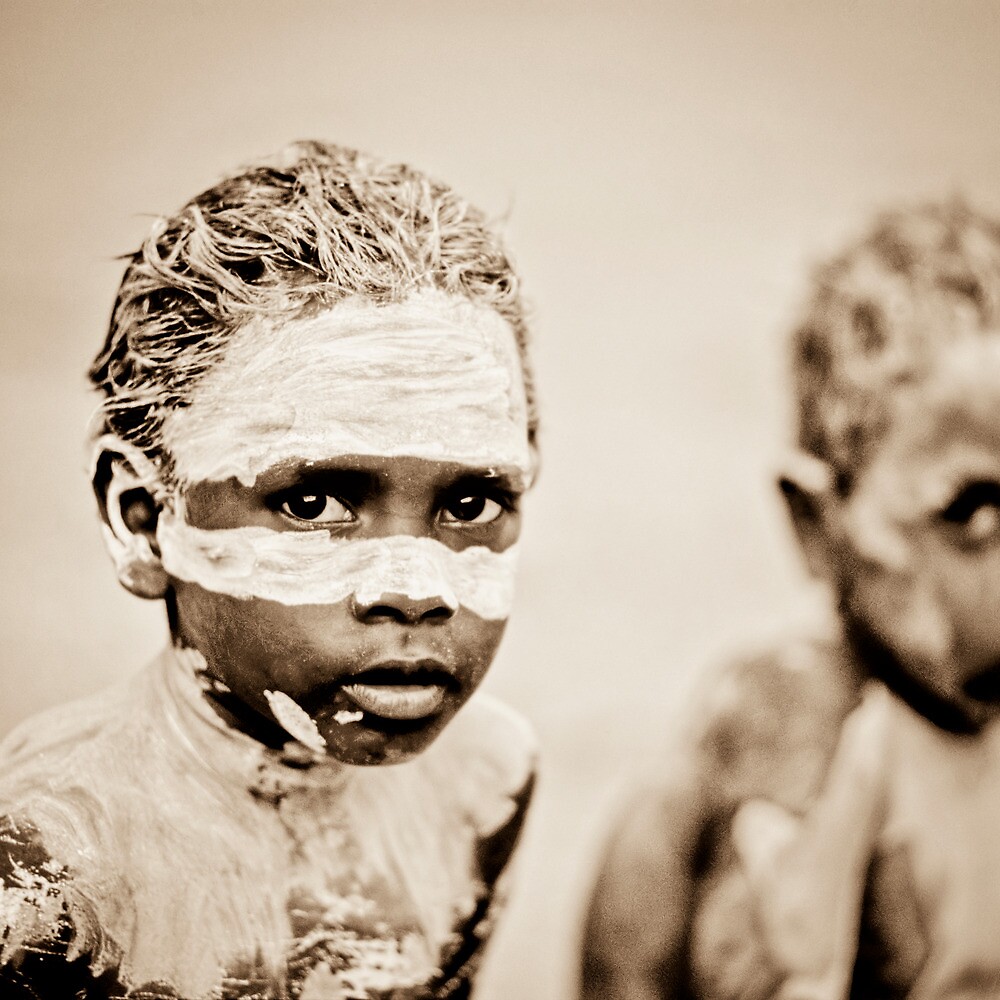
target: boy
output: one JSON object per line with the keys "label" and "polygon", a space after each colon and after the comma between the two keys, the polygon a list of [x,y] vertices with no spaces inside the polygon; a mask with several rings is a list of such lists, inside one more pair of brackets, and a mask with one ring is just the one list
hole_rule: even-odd
{"label": "boy", "polygon": [[518,717],[482,696],[455,718],[489,668],[510,610],[521,497],[535,471],[535,418],[517,276],[482,216],[449,189],[404,166],[387,166],[340,147],[306,141],[217,184],[154,229],[125,272],[106,343],[90,373],[103,394],[93,482],[120,580],[133,594],[166,602],[173,644],[148,670],[96,698],[27,721],[3,745],[0,787],[0,982],[3,996],[344,998],[465,997],[496,911],[497,886],[522,825],[533,779],[533,743]]}
{"label": "boy", "polygon": [[839,1000],[843,998],[983,998],[1000,996],[1000,646],[1000,225],[957,203],[885,215],[865,238],[820,271],[807,315],[794,340],[801,454],[781,483],[809,568],[831,584],[842,628],[833,640],[791,646],[727,670],[697,716],[697,732],[656,785],[639,796],[612,841],[592,899],[584,951],[584,997]]}

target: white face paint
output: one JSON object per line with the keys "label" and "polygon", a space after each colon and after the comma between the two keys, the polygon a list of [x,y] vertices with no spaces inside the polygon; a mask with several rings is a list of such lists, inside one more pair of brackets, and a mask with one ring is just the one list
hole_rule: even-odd
{"label": "white face paint", "polygon": [[275,718],[287,733],[316,753],[324,753],[326,744],[313,719],[289,696],[282,691],[265,690],[264,695]]}
{"label": "white face paint", "polygon": [[481,466],[514,466],[528,476],[532,467],[527,438],[526,400],[520,359],[511,326],[493,309],[433,290],[423,290],[402,303],[377,306],[365,300],[347,300],[311,319],[291,321],[276,329],[270,321],[251,322],[234,336],[221,360],[197,386],[190,405],[173,411],[164,422],[164,440],[182,482],[236,478],[249,487],[261,472],[288,458],[322,461],[334,455],[409,456]]}
{"label": "white face paint", "polygon": [[[355,301],[341,303],[314,318],[292,321],[276,328],[261,321],[237,332],[219,363],[196,388],[190,405],[170,414],[163,435],[182,483],[236,478],[249,487],[263,471],[288,461],[322,462],[343,455],[404,456],[468,465],[476,469],[504,467],[530,478],[532,463],[527,434],[527,407],[517,343],[509,324],[491,309],[435,291],[422,291],[403,303],[381,306]],[[480,544],[456,551],[429,537],[400,536],[346,540],[321,529],[279,531],[258,525],[204,531],[185,522],[182,502],[161,513],[156,534],[164,568],[175,577],[236,598],[260,598],[289,605],[332,604],[355,596],[361,604],[376,602],[382,594],[400,594],[416,601],[433,597],[454,611],[463,606],[485,619],[504,620],[511,610],[517,546],[498,553]]]}
{"label": "white face paint", "polygon": [[159,518],[157,538],[164,567],[174,577],[198,584],[208,590],[238,598],[261,598],[289,605],[337,603],[353,595],[363,604],[376,602],[383,594],[401,594],[415,601],[434,597],[455,611],[461,604],[484,619],[505,619],[509,614],[513,598],[517,545],[497,553],[481,545],[455,551],[435,539],[407,536],[354,540],[333,538],[327,530],[276,531],[256,526],[215,530],[199,530],[166,511]]}

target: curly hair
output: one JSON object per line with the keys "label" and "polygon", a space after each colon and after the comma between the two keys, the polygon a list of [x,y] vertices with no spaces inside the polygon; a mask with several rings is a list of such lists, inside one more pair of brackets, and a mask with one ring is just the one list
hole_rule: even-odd
{"label": "curly hair", "polygon": [[480,212],[447,187],[405,164],[384,164],[358,151],[317,141],[302,141],[225,179],[191,200],[174,217],[158,220],[139,250],[131,256],[120,286],[105,344],[90,368],[90,379],[104,394],[99,432],[111,433],[145,452],[168,480],[172,461],[161,439],[163,420],[171,409],[186,406],[198,381],[213,365],[236,330],[251,317],[293,318],[312,314],[354,295],[381,304],[401,301],[420,288],[435,288],[492,308],[510,323],[517,340],[528,398],[529,437],[536,437],[537,415],[527,346],[528,336],[518,277],[499,239]]}
{"label": "curly hair", "polygon": [[849,492],[856,475],[868,459],[890,419],[894,388],[920,380],[934,363],[934,354],[942,345],[970,333],[1000,333],[1000,223],[977,212],[961,200],[887,212],[879,217],[866,235],[817,271],[805,315],[792,337],[793,374],[798,410],[799,446],[830,464],[842,493]]}

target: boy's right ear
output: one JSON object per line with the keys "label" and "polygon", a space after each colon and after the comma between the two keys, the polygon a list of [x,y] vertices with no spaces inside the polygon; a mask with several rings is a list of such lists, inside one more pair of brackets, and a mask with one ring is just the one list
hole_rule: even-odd
{"label": "boy's right ear", "polygon": [[169,578],[160,560],[156,539],[156,526],[163,504],[164,493],[160,484],[158,469],[141,450],[111,435],[105,435],[96,442],[92,470],[92,483],[102,520],[105,543],[114,562],[119,580],[124,587],[137,596],[148,599],[164,598],[169,585]]}
{"label": "boy's right ear", "polygon": [[787,457],[778,479],[778,485],[786,504],[795,535],[809,571],[814,576],[825,579],[833,579],[836,559],[838,517],[835,508],[839,509],[840,500],[836,493],[833,471],[828,464],[816,457],[797,450]]}

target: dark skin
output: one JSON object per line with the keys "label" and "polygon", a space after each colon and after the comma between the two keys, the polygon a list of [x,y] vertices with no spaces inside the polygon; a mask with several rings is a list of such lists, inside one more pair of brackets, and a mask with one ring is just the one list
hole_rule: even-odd
{"label": "dark skin", "polygon": [[[230,688],[231,694],[209,696],[226,721],[275,746],[289,738],[274,725],[264,690],[284,691],[314,718],[332,756],[350,765],[404,761],[426,748],[473,693],[485,675],[503,635],[505,620],[485,620],[466,608],[450,608],[441,597],[414,600],[402,594],[382,594],[376,603],[362,604],[353,597],[332,605],[288,605],[261,599],[237,599],[207,590],[197,584],[172,578],[175,640],[198,649],[207,660],[207,674]],[[434,538],[455,551],[479,545],[500,553],[516,541],[520,528],[519,500],[525,484],[517,469],[482,469],[451,462],[383,456],[340,456],[319,464],[288,460],[267,469],[250,488],[234,479],[196,483],[183,490],[186,517],[191,526],[211,530],[257,525],[280,531],[328,530],[334,538],[366,539],[405,535]],[[366,713],[362,720],[339,724],[333,714],[357,708],[341,689],[375,668],[385,672],[365,677],[390,683],[440,683],[446,688],[443,703],[431,716],[415,720],[390,720]]]}
{"label": "dark skin", "polygon": [[[993,341],[985,339],[943,349],[933,375],[897,394],[895,418],[846,493],[837,489],[834,471],[813,460],[813,476],[785,477],[780,485],[810,570],[829,583],[844,626],[842,641],[785,651],[731,668],[711,686],[721,697],[701,707],[696,734],[665,766],[661,784],[638,793],[611,837],[591,902],[584,942],[581,997],[626,1000],[766,1000],[778,994],[788,972],[762,932],[757,897],[735,847],[734,819],[745,804],[760,799],[800,818],[808,815],[821,791],[842,733],[868,678],[877,678],[926,723],[971,742],[1000,716],[1000,356]],[[935,897],[909,856],[880,846],[867,860],[849,996],[885,1000],[906,995],[935,952],[920,901]],[[994,975],[993,966],[969,964],[970,982]],[[996,996],[989,985],[967,995]],[[990,775],[988,753],[982,752],[982,768]]]}
{"label": "dark skin", "polygon": [[[103,507],[111,497],[122,516],[104,517],[124,537],[145,536],[154,552],[149,576],[142,578],[143,596],[154,597],[162,574],[176,642],[197,648],[206,659],[205,673],[233,689],[228,695],[206,690],[206,696],[226,721],[277,749],[289,743],[289,735],[275,723],[262,690],[285,690],[312,713],[328,736],[330,757],[351,764],[393,763],[423,751],[471,695],[487,670],[506,624],[430,596],[416,601],[401,594],[384,594],[368,606],[351,599],[323,606],[287,605],[260,599],[236,600],[166,576],[156,556],[155,533],[160,507],[144,487],[129,484],[123,493],[109,489],[112,461],[129,466],[129,456],[117,452],[99,464],[95,484]],[[520,530],[519,500],[524,487],[521,471],[403,458],[340,456],[323,463],[285,462],[268,470],[249,489],[236,481],[199,483],[183,489],[185,512],[193,526],[210,530],[255,525],[281,532],[326,532],[343,539],[369,539],[405,535],[431,538],[456,551],[479,545],[501,553],[516,541]],[[495,828],[480,830],[470,856],[469,874],[480,878],[471,910],[460,915],[440,952],[439,971],[416,995],[466,997],[494,916],[494,887],[514,849],[532,790],[531,753],[515,743],[512,748],[523,771],[510,794],[514,812]],[[69,913],[0,970],[0,995],[122,997],[127,992],[165,999],[181,995],[168,981],[130,983],[127,965],[96,971],[92,954],[75,955],[71,947],[79,932]],[[372,718],[338,726],[331,714],[346,704],[339,687],[370,666],[392,660],[398,673],[447,679],[444,703],[428,717],[403,721]],[[63,871],[32,828],[7,826],[0,830],[0,854],[9,853],[13,883],[31,877],[58,887]],[[326,962],[324,912],[298,908],[298,896],[288,901],[296,943],[283,986],[296,991],[314,969]],[[278,989],[253,963],[238,959],[222,973],[225,993]],[[390,927],[406,891],[392,884],[386,900],[370,889]],[[286,746],[286,763],[306,765],[313,758],[292,753],[293,744]],[[486,797],[500,792],[486,784],[480,789]]]}

